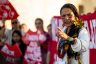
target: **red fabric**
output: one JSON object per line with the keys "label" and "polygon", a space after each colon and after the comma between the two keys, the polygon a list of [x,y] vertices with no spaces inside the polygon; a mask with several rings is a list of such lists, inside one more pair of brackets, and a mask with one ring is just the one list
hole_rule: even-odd
{"label": "red fabric", "polygon": [[14,8],[8,0],[0,0],[0,21],[3,17],[4,18],[8,20],[12,19],[16,19],[19,15],[18,14]]}
{"label": "red fabric", "polygon": [[40,30],[36,31],[36,32],[38,36],[39,41],[42,43],[44,43],[47,39],[47,33],[44,31],[38,31]]}
{"label": "red fabric", "polygon": [[56,60],[56,56],[55,56],[57,53],[57,42],[55,41],[50,40],[48,43],[48,50],[50,53],[50,60],[49,64],[54,64],[54,63]]}
{"label": "red fabric", "polygon": [[14,64],[14,60],[13,62],[11,61],[17,58],[21,58],[20,57],[22,54],[17,44],[16,44],[12,46],[8,44],[5,44],[3,48],[2,48],[0,52],[5,58],[5,59],[8,63],[9,64]]}
{"label": "red fabric", "polygon": [[[40,33],[37,32],[39,31],[36,31],[39,38],[40,44],[41,42],[41,47],[42,51],[46,53],[48,48],[48,43],[49,37],[48,33],[44,31],[40,31]],[[44,37],[39,36],[42,35]]]}
{"label": "red fabric", "polygon": [[27,32],[29,34],[31,34],[33,31],[29,29]]}
{"label": "red fabric", "polygon": [[40,45],[39,47],[37,43],[39,41],[38,37],[37,32],[30,32],[30,34],[27,34],[27,40],[29,41],[29,45],[27,47],[24,58],[23,64],[42,64],[41,51]]}
{"label": "red fabric", "polygon": [[32,34],[33,33],[29,28],[28,32],[26,32],[22,37],[22,41],[23,39],[24,43],[28,45],[30,43],[28,39],[28,36]]}
{"label": "red fabric", "polygon": [[[8,44],[5,44],[3,48],[1,49],[1,53],[5,56],[11,56],[9,57],[17,58],[21,56],[22,54],[17,44],[16,44],[12,46]],[[14,55],[11,55],[6,52],[10,51],[14,52]],[[3,51],[3,50],[7,50],[8,51]]]}
{"label": "red fabric", "polygon": [[96,56],[96,49],[90,49],[90,64],[96,64],[96,58],[95,60]]}

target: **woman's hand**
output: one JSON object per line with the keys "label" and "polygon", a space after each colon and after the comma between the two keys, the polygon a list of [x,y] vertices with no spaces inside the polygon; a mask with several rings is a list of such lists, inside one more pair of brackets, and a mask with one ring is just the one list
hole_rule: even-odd
{"label": "woman's hand", "polygon": [[58,29],[56,36],[57,34],[57,37],[67,40],[69,36],[65,33],[58,27],[57,29]]}

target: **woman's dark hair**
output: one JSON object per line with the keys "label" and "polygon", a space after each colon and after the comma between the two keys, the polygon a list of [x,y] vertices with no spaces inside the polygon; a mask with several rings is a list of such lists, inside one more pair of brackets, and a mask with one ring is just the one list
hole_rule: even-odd
{"label": "woman's dark hair", "polygon": [[[20,37],[21,38],[22,38],[22,34],[21,34],[20,30],[15,30],[14,32],[13,30],[12,37],[12,45],[14,45],[16,43],[13,39],[13,37],[15,33],[19,35]],[[22,41],[22,39],[19,40]]]}
{"label": "woman's dark hair", "polygon": [[12,37],[14,34],[14,33],[18,34],[21,38],[22,36],[21,31],[19,30],[14,30],[12,33]]}
{"label": "woman's dark hair", "polygon": [[66,4],[65,4],[61,7],[60,12],[61,15],[61,11],[65,8],[70,8],[76,17],[79,18],[79,15],[76,8],[73,4],[68,3]]}
{"label": "woman's dark hair", "polygon": [[36,17],[35,22],[38,20],[41,21],[42,25],[43,24],[43,20],[41,18],[37,18]]}
{"label": "woman's dark hair", "polygon": [[[23,57],[26,49],[26,46],[28,45],[24,44],[24,43],[22,39],[22,35],[20,30],[15,30],[14,32],[13,30],[12,37],[14,37],[13,36],[15,33],[19,35],[20,37],[19,43],[20,43],[19,47],[23,55],[22,55]],[[14,41],[13,38],[12,38],[12,45],[16,44],[17,42]]]}

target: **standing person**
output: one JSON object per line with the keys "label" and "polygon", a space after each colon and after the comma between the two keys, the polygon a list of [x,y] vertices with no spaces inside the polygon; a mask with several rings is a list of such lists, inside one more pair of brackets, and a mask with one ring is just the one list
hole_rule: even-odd
{"label": "standing person", "polygon": [[14,32],[13,30],[12,37],[12,45],[18,44],[19,47],[22,53],[22,55],[20,59],[20,63],[22,63],[25,52],[27,45],[23,42],[22,37],[22,35],[20,31],[19,30],[15,30]]}
{"label": "standing person", "polygon": [[20,27],[22,34],[23,35],[25,35],[28,31],[28,33],[32,32],[27,26],[26,24],[21,24]]}
{"label": "standing person", "polygon": [[12,36],[11,37],[12,34],[10,29],[7,29],[5,25],[6,19],[2,19],[1,21],[0,19],[0,40],[4,42],[5,44],[5,42],[9,44],[11,44],[11,40]]}
{"label": "standing person", "polygon": [[33,31],[29,28],[28,27],[26,24],[22,24],[21,23],[20,28],[22,35],[23,36],[27,34],[31,34]]}
{"label": "standing person", "polygon": [[[20,30],[20,23],[18,19],[12,19],[11,22],[12,29],[10,31],[10,35],[9,33],[10,39],[11,41],[12,39],[12,35],[13,31],[18,30]],[[12,42],[9,43],[12,44]]]}
{"label": "standing person", "polygon": [[[58,47],[58,57],[62,59],[66,57],[67,61],[64,63],[71,64],[89,64],[89,40],[90,40],[88,32],[84,27],[82,22],[79,18],[79,17],[76,7],[72,4],[69,3],[65,4],[61,7],[60,12],[61,18],[63,23],[63,27],[64,27],[62,31],[58,26],[57,30],[58,29],[57,35],[60,39],[60,41]],[[59,62],[58,64],[60,64]]]}
{"label": "standing person", "polygon": [[[13,31],[12,35],[12,39],[11,42],[12,40],[12,45],[7,44],[3,44],[0,50],[0,54],[2,54],[2,56],[0,55],[1,62],[0,60],[0,62],[3,64],[22,64],[24,55],[25,55],[26,45],[23,41],[22,39],[22,35],[20,31],[18,30],[14,30],[16,31]],[[3,51],[6,50],[8,51]],[[2,43],[1,41],[0,43]],[[12,53],[13,51],[13,55]],[[1,45],[0,44],[0,46],[1,46]],[[19,48],[20,48],[20,49],[19,50]],[[17,51],[18,51],[18,52],[17,53]],[[2,58],[2,59],[1,60],[1,58]]]}
{"label": "standing person", "polygon": [[29,44],[28,37],[29,35],[30,37],[30,33],[31,35],[33,31],[32,31],[28,28],[26,24],[21,24],[20,29],[21,29],[22,37],[23,41],[28,45]]}
{"label": "standing person", "polygon": [[20,28],[19,29],[20,25],[18,19],[16,19],[12,20],[11,25],[12,23],[12,30],[6,28],[5,25],[6,19],[2,19],[0,22],[0,39],[5,42],[11,45],[12,43],[11,44],[12,36],[12,32],[15,30],[19,30]]}
{"label": "standing person", "polygon": [[47,64],[54,64],[56,60],[57,52],[57,42],[52,40],[52,27],[50,23],[47,27],[48,32],[49,36],[48,46],[47,59]]}
{"label": "standing person", "polygon": [[48,40],[47,36],[48,38],[48,34],[44,31],[43,24],[43,20],[40,18],[36,18],[35,23],[35,25],[38,33],[39,31],[41,35],[42,34],[43,34],[45,38],[43,38],[43,42],[41,42],[39,41],[38,43],[41,47],[42,58],[43,64],[46,64],[47,51]]}

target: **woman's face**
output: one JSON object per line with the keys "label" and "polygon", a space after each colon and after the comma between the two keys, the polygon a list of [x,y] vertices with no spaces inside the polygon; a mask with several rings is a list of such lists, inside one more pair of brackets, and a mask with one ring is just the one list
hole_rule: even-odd
{"label": "woman's face", "polygon": [[69,8],[63,8],[61,11],[61,18],[63,22],[63,25],[67,27],[71,26],[72,25],[75,18],[75,17],[71,9]]}
{"label": "woman's face", "polygon": [[39,30],[43,29],[43,24],[40,20],[36,20],[35,23],[36,29],[40,29]]}
{"label": "woman's face", "polygon": [[14,33],[12,39],[16,42],[18,42],[20,40],[20,36],[16,33]]}

